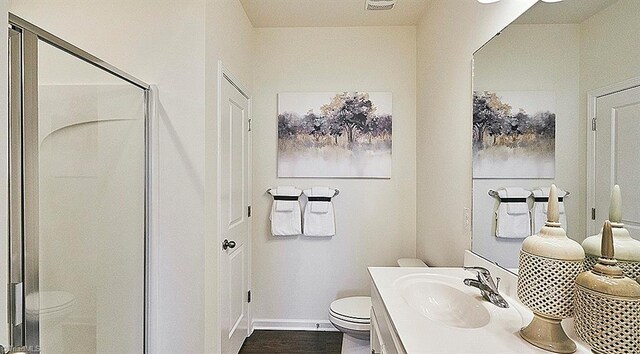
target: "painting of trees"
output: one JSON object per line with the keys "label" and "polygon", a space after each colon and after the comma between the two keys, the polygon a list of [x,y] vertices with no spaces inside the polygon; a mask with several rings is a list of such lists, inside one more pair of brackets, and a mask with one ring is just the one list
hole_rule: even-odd
{"label": "painting of trees", "polygon": [[[345,163],[353,163],[355,167],[363,163],[364,159],[372,159],[364,165],[374,165],[376,155],[385,162],[381,165],[386,169],[390,168],[390,160],[392,141],[391,93],[357,92],[339,92],[335,93],[292,93],[279,95],[278,131],[279,165],[279,176],[281,176],[280,165],[294,164],[299,167],[301,159],[315,159],[318,165],[322,165],[329,169],[330,176],[358,177],[361,172],[355,171],[353,176],[330,172],[333,165],[341,165],[343,169],[349,169]],[[297,176],[306,175],[305,173],[291,172]],[[354,161],[357,157],[361,161]]]}
{"label": "painting of trees", "polygon": [[339,125],[346,133],[349,144],[353,144],[355,140],[355,132],[364,132],[367,128],[368,117],[375,112],[375,107],[369,98],[368,93],[354,92],[345,92],[336,95],[332,98],[331,102],[321,107],[321,111],[324,117],[328,118],[335,124]]}
{"label": "painting of trees", "polygon": [[295,113],[288,112],[284,112],[278,116],[278,136],[283,139],[290,138],[296,135],[298,131],[298,127],[297,124],[299,120]]}
{"label": "painting of trees", "polygon": [[552,92],[539,91],[507,92],[477,91],[473,93],[473,137],[474,163],[474,177],[509,178],[552,178],[555,170],[555,140],[556,116],[554,112],[555,97]]}
{"label": "painting of trees", "polygon": [[474,92],[473,106],[474,144],[479,145],[483,144],[485,135],[488,133],[488,135],[494,137],[501,134],[502,129],[502,124],[509,115],[511,108],[508,104],[502,103],[495,93],[489,92],[480,95],[476,92]]}
{"label": "painting of trees", "polygon": [[313,136],[317,142],[321,137],[326,135],[328,131],[328,123],[326,119],[321,116],[314,113],[313,110],[309,110],[303,118],[304,133]]}

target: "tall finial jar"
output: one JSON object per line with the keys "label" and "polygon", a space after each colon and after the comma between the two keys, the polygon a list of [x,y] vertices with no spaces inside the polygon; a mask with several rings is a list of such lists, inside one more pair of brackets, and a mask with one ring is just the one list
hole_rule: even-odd
{"label": "tall finial jar", "polygon": [[586,271],[578,276],[576,280],[575,319],[575,327],[577,335],[591,346],[594,353],[607,354],[640,354],[640,284],[634,280],[625,276],[614,258],[614,248],[612,224],[606,220],[602,233],[601,252],[602,256],[592,270]]}
{"label": "tall finial jar", "polygon": [[[609,219],[612,228],[613,242],[615,250],[615,257],[617,261],[617,266],[622,270],[624,275],[633,279],[640,277],[640,241],[636,240],[632,238],[622,222],[622,208],[621,191],[619,186],[615,185],[612,190],[609,214]],[[601,256],[601,252],[600,248],[602,240],[602,233],[588,237],[582,244],[586,254],[585,263],[585,270],[591,270],[598,261]]]}
{"label": "tall finial jar", "polygon": [[568,238],[565,231],[559,222],[557,191],[555,185],[551,185],[548,206],[547,221],[538,234],[527,237],[522,246],[519,263],[517,293],[522,303],[531,309],[534,314],[532,322],[520,331],[521,337],[533,345],[546,350],[558,353],[572,353],[576,351],[576,345],[566,334],[561,325],[562,319],[573,317],[573,302],[575,291],[574,281],[583,269],[584,252],[580,244]]}

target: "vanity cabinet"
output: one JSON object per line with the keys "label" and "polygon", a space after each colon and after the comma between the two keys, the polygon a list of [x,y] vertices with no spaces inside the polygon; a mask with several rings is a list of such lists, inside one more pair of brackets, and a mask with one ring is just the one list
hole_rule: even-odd
{"label": "vanity cabinet", "polygon": [[370,337],[372,354],[402,354],[406,352],[397,334],[383,303],[380,295],[376,288],[375,284],[372,284],[371,289],[372,306],[371,311],[371,330]]}
{"label": "vanity cabinet", "polygon": [[386,353],[385,346],[381,336],[377,318],[375,315],[375,311],[371,307],[371,314],[370,345],[372,354],[377,354]]}
{"label": "vanity cabinet", "polygon": [[[483,299],[477,289],[465,285],[464,280],[472,274],[461,268],[368,267],[371,278],[371,348],[374,353],[435,353],[467,354],[471,353],[484,354],[542,354],[547,352],[529,344],[518,335],[518,331],[533,319],[533,314],[516,300],[515,287],[517,280],[516,276],[474,255],[464,259],[467,266],[481,266],[490,270],[493,275],[502,277],[501,287],[505,300],[510,304],[509,308],[501,308]],[[577,338],[571,321],[564,321],[563,326],[572,340],[577,343],[577,353],[590,353],[589,349]],[[464,315],[460,317],[460,310]]]}

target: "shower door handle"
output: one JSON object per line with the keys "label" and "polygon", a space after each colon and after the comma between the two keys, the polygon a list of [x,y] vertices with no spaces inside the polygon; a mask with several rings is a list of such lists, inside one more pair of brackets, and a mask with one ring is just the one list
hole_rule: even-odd
{"label": "shower door handle", "polygon": [[222,246],[223,250],[227,250],[227,248],[231,248],[232,249],[236,246],[236,242],[234,241],[230,241],[226,239],[223,242]]}

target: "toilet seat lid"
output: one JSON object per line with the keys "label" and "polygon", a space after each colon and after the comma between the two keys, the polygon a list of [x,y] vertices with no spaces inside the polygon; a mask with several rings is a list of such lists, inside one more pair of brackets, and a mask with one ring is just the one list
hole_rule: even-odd
{"label": "toilet seat lid", "polygon": [[357,320],[370,320],[371,298],[367,296],[355,296],[340,299],[333,301],[330,306],[330,311],[340,316]]}

